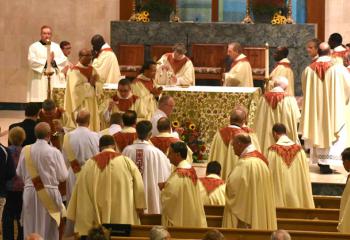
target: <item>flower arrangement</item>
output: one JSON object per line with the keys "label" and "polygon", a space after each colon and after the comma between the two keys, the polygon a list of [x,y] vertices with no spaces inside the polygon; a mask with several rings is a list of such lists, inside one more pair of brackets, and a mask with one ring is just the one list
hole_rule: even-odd
{"label": "flower arrangement", "polygon": [[150,15],[148,11],[141,11],[143,12],[136,13],[129,19],[132,21],[141,22],[145,23],[150,22],[150,18],[149,17]]}
{"label": "flower arrangement", "polygon": [[178,129],[183,128],[178,132],[183,132],[180,136],[181,140],[185,142],[192,151],[193,153],[193,162],[197,163],[207,159],[206,148],[205,142],[200,139],[201,134],[196,125],[191,121],[185,121],[183,125],[178,121],[173,121],[171,126],[175,129]]}
{"label": "flower arrangement", "polygon": [[271,19],[271,24],[276,25],[285,24],[287,23],[287,19],[286,17],[282,15],[281,11],[278,11],[280,12],[274,14],[272,21]]}
{"label": "flower arrangement", "polygon": [[280,11],[283,13],[285,13],[287,9],[285,0],[252,0],[252,8],[255,21],[256,22],[262,22],[269,23],[271,18],[276,12]]}

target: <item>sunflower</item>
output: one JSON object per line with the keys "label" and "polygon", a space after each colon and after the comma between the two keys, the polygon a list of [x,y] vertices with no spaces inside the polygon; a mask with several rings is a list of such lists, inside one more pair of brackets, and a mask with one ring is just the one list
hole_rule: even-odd
{"label": "sunflower", "polygon": [[150,15],[148,11],[144,11],[142,12],[144,16],[148,17]]}
{"label": "sunflower", "polygon": [[277,19],[273,19],[271,22],[271,24],[275,25],[276,23],[277,25],[276,20]]}
{"label": "sunflower", "polygon": [[196,129],[196,125],[192,123],[189,125],[189,129],[193,131],[194,130]]}
{"label": "sunflower", "polygon": [[181,127],[180,126],[180,122],[176,120],[172,122],[172,127],[175,128]]}

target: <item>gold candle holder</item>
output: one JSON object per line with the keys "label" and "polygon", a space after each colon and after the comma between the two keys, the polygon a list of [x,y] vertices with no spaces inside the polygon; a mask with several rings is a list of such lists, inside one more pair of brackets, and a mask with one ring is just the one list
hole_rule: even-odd
{"label": "gold candle holder", "polygon": [[176,1],[175,5],[175,9],[174,14],[171,19],[171,22],[179,22],[181,21],[179,15],[179,11],[180,13],[179,9],[177,1]]}
{"label": "gold candle holder", "polygon": [[293,24],[296,22],[293,20],[292,13],[292,0],[289,0],[288,3],[288,11],[286,23],[289,24]]}
{"label": "gold candle holder", "polygon": [[136,19],[136,0],[133,0],[132,3],[132,13],[129,19],[129,21],[135,21]]}
{"label": "gold candle holder", "polygon": [[241,23],[244,24],[253,24],[254,22],[251,16],[250,15],[250,0],[246,0],[246,14],[244,18]]}

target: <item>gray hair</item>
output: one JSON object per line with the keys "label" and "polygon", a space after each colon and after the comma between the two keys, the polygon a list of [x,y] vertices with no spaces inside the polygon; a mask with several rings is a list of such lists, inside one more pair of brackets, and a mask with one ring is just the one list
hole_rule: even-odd
{"label": "gray hair", "polygon": [[286,230],[281,230],[283,229],[279,230],[278,230],[272,233],[271,238],[271,240],[291,240],[291,236],[290,235]]}
{"label": "gray hair", "polygon": [[170,236],[169,232],[168,232],[166,227],[162,226],[153,226],[151,230],[150,231],[150,240],[161,240],[168,239]]}

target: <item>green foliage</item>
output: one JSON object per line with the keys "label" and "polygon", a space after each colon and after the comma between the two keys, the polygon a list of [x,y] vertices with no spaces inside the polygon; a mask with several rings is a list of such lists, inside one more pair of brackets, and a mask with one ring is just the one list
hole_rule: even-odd
{"label": "green foliage", "polygon": [[170,0],[148,0],[143,3],[141,9],[143,11],[147,11],[150,13],[150,17],[151,21],[169,21],[169,17],[171,13],[175,10]]}

